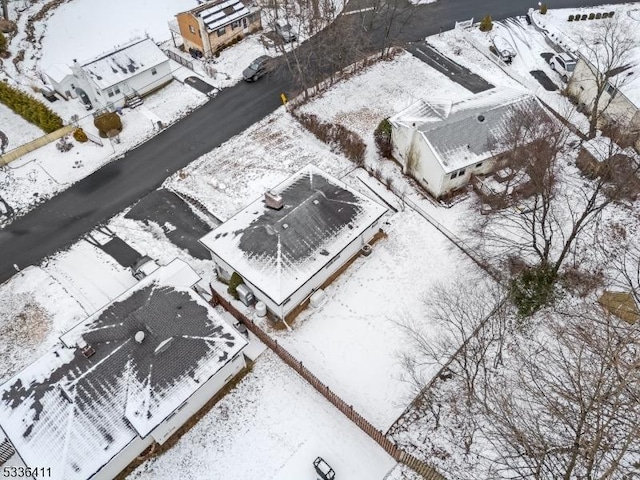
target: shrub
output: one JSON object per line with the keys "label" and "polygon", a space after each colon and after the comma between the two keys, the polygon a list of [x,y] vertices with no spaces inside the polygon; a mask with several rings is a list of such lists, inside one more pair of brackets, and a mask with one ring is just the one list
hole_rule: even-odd
{"label": "shrub", "polygon": [[243,279],[242,278],[238,273],[234,271],[232,274],[228,284],[227,292],[231,295],[237,300],[239,298],[237,292],[237,287],[243,283]]}
{"label": "shrub", "polygon": [[574,15],[569,15],[568,17],[568,21],[570,22],[574,20]]}
{"label": "shrub", "polygon": [[608,15],[609,18],[612,18],[613,17],[615,13],[614,11],[610,11]]}
{"label": "shrub", "polygon": [[552,267],[548,265],[542,265],[540,266],[527,268],[511,281],[510,290],[510,297],[517,309],[518,313],[521,317],[528,317],[546,305],[553,301],[555,294],[555,283],[557,276]]}
{"label": "shrub", "polygon": [[309,131],[320,140],[332,147],[335,147],[358,166],[363,166],[365,157],[366,145],[358,135],[342,125],[338,124],[331,124],[320,121],[318,117],[312,114],[301,113],[293,113],[296,119]]}
{"label": "shrub", "polygon": [[0,53],[4,53],[7,49],[7,46],[8,42],[5,35],[0,31]]}
{"label": "shrub", "polygon": [[602,17],[602,13],[599,12],[595,14],[595,18],[597,19],[601,19]]}
{"label": "shrub", "polygon": [[592,11],[588,16],[588,19],[591,20],[595,19],[595,15]]}
{"label": "shrub", "polygon": [[86,134],[82,128],[78,128],[74,131],[73,136],[73,138],[80,143],[84,143],[88,141],[88,138]]}
{"label": "shrub", "polygon": [[123,127],[121,120],[118,114],[114,112],[111,112],[100,115],[94,119],[94,124],[99,131],[100,136],[103,138],[107,138],[107,134],[113,131],[121,132]]}
{"label": "shrub", "polygon": [[0,81],[0,103],[2,103],[29,122],[39,127],[48,134],[62,127],[63,123],[61,118],[40,101],[16,88],[9,86],[7,83]]}
{"label": "shrub", "polygon": [[540,13],[544,15],[547,13],[548,9],[548,8],[546,4],[542,4],[540,7]]}
{"label": "shrub", "polygon": [[493,27],[492,23],[492,20],[490,15],[486,15],[481,21],[479,27],[480,31],[485,32],[491,31]]}
{"label": "shrub", "polygon": [[380,154],[381,155],[386,158],[391,158],[392,154],[392,142],[391,137],[392,131],[392,127],[388,119],[383,119],[376,128],[374,132],[374,140],[377,148]]}
{"label": "shrub", "polygon": [[587,20],[587,16],[588,18],[587,14],[583,14],[581,17],[582,22],[583,21]]}

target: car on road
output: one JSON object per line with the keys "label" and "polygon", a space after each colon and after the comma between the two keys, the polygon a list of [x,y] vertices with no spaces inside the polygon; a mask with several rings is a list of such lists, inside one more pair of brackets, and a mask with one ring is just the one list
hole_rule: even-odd
{"label": "car on road", "polygon": [[559,74],[564,82],[568,82],[569,78],[572,74],[575,68],[577,62],[575,58],[566,53],[557,54],[550,58],[549,63],[551,68]]}
{"label": "car on road", "polygon": [[275,21],[274,27],[276,34],[286,43],[292,42],[297,40],[297,34],[293,31],[292,27],[289,23],[282,21]]}
{"label": "car on road", "polygon": [[254,60],[243,72],[243,77],[245,81],[255,81],[267,73],[269,65],[272,59],[269,55],[262,55]]}

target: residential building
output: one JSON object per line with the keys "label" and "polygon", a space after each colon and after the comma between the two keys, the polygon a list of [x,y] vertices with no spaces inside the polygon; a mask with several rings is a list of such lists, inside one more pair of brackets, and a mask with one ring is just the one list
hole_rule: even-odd
{"label": "residential building", "polygon": [[380,229],[381,219],[387,210],[316,167],[309,165],[252,203],[200,240],[209,249],[216,264],[219,278],[229,279],[234,272],[238,273],[257,300],[262,301],[274,317],[282,320],[328,281],[333,274],[358,253]]}
{"label": "residential building", "polygon": [[504,153],[494,140],[503,132],[506,124],[519,112],[536,110],[545,111],[538,100],[525,92],[508,89],[494,88],[455,103],[448,101],[420,100],[390,118],[392,133],[393,156],[402,166],[404,173],[412,177],[436,199],[468,185],[472,175],[486,174],[495,170],[499,163],[497,159]]}
{"label": "residential building", "polygon": [[[629,144],[635,145],[636,149],[640,149],[640,46],[632,50],[631,60],[629,64],[608,73],[607,84],[598,103],[601,114],[599,128],[612,123],[623,128],[622,133],[629,136]],[[605,78],[602,73],[596,75],[598,68],[584,56],[580,56],[573,74],[568,84],[568,93],[577,101],[582,111],[589,113],[594,103],[598,88],[598,82]]]}
{"label": "residential building", "polygon": [[115,109],[126,105],[137,106],[141,97],[162,87],[173,79],[169,59],[149,37],[135,40],[90,60],[81,62],[74,60],[71,67],[57,64],[49,68],[45,73],[52,87],[65,98],[79,98],[87,109],[96,108]]}
{"label": "residential building", "polygon": [[200,277],[185,263],[176,260],[156,270],[110,304],[95,313],[63,335],[59,344],[0,387],[0,447],[5,465],[20,465],[43,471],[38,476],[59,480],[91,479],[110,480],[155,442],[162,444],[245,366],[243,351],[247,344],[245,338],[229,325],[192,289]]}
{"label": "residential building", "polygon": [[210,57],[217,51],[234,40],[261,29],[261,17],[259,9],[250,7],[247,3],[239,0],[213,0],[202,4],[190,10],[176,14],[178,32],[182,38],[185,51],[189,52],[194,56],[201,56]]}

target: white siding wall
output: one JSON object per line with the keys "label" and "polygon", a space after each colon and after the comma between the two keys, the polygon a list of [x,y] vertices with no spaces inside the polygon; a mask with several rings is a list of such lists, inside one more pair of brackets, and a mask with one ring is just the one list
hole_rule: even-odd
{"label": "white siding wall", "polygon": [[[590,67],[584,60],[580,59],[577,64],[568,86],[569,93],[575,96],[581,104],[584,104],[588,109],[593,104],[597,91],[594,75]],[[599,102],[599,109],[606,108],[604,115],[605,117],[619,121],[625,124],[629,123],[638,111],[638,108],[634,105],[622,94],[616,94],[607,108],[607,105],[612,97],[605,91],[602,95]],[[617,77],[614,77],[611,82],[615,84]]]}
{"label": "white siding wall", "polygon": [[162,444],[180,427],[192,416],[196,413],[219,391],[237,374],[246,366],[244,356],[241,351],[237,356],[228,363],[200,387],[173,415],[168,418],[151,432],[150,437],[153,437],[158,443]]}
{"label": "white siding wall", "polygon": [[[472,173],[476,175],[489,173],[494,170],[496,163],[494,159],[489,159],[474,164],[469,167],[465,167],[465,173],[462,175],[458,175],[453,179],[449,178],[453,172],[448,173],[445,175],[441,191],[441,195],[446,193],[455,189],[461,188],[468,184]],[[483,164],[479,167],[475,167],[479,163]]]}
{"label": "white siding wall", "polygon": [[110,97],[108,95],[108,89],[101,90],[101,95],[97,95],[99,106],[105,106],[109,103],[113,103],[114,107],[123,107],[125,102],[125,95],[129,95],[133,94],[134,90],[141,96],[156,89],[172,80],[172,77],[170,64],[168,58],[167,61],[155,66],[156,74],[153,74],[151,68],[139,73],[126,81],[118,84],[120,93]]}
{"label": "white siding wall", "polygon": [[290,301],[283,305],[284,313],[284,317],[309,297],[326,282],[328,278],[332,275],[360,251],[360,250],[375,234],[380,229],[379,225],[380,219],[368,228],[359,236],[355,239],[344,249],[339,254],[331,263],[318,272],[290,297]]}
{"label": "white siding wall", "polygon": [[139,437],[137,437],[115,456],[94,475],[91,477],[91,480],[112,480],[138,456],[153,443],[153,439],[150,435],[143,439]]}

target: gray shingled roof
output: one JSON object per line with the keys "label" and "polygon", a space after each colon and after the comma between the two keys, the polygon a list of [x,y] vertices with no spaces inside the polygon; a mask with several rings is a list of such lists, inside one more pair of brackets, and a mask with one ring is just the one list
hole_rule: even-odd
{"label": "gray shingled roof", "polygon": [[310,278],[319,271],[335,256],[385,213],[386,209],[351,189],[314,166],[309,165],[273,190],[282,197],[284,206],[280,211],[266,208],[263,197],[256,201],[201,239],[202,243],[234,269],[246,280],[258,288],[278,304],[284,301]]}
{"label": "gray shingled roof", "polygon": [[418,129],[428,140],[441,159],[445,167],[459,168],[467,159],[471,163],[486,155],[491,156],[495,153],[490,151],[491,139],[500,135],[505,129],[506,124],[515,116],[522,112],[529,112],[533,110],[542,108],[534,97],[528,96],[507,104],[477,107],[454,112],[444,119],[438,122],[422,124]]}
{"label": "gray shingled roof", "polygon": [[[47,465],[53,467],[57,478],[87,478],[137,436],[145,437],[187,399],[207,380],[244,348],[246,341],[203,303],[194,292],[153,283],[132,292],[125,298],[114,303],[71,331],[93,348],[96,352],[87,359],[79,347],[60,347],[44,356],[0,388],[0,423],[21,456],[29,466]],[[134,337],[141,330],[145,338],[139,344]]]}

